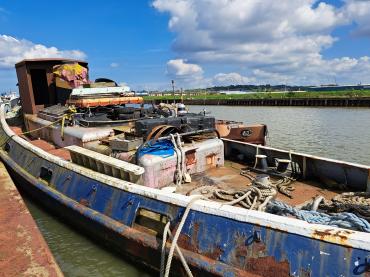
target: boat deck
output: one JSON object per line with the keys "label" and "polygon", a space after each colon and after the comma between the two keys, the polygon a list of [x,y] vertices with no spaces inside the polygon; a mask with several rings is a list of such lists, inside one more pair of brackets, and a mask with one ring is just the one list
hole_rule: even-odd
{"label": "boat deck", "polygon": [[[225,161],[225,167],[214,168],[210,169],[203,174],[192,176],[192,182],[183,184],[181,187],[176,189],[176,192],[186,195],[192,194],[194,190],[203,186],[205,187],[212,186],[224,190],[245,190],[245,188],[251,184],[250,179],[240,174],[241,169],[245,168],[245,166],[241,164],[229,161]],[[317,182],[313,181],[305,181],[298,181],[292,182],[292,186],[296,189],[291,192],[291,198],[279,192],[278,193],[276,199],[291,205],[299,205],[319,195],[323,196],[326,199],[330,199],[344,191],[333,190],[329,188],[325,188]],[[272,182],[278,179],[271,178]],[[251,172],[250,175],[256,175],[255,173]],[[224,200],[213,199],[217,201],[222,201]]]}
{"label": "boat deck", "polygon": [[[238,191],[242,191],[252,183],[247,177],[241,175],[240,172],[246,166],[237,162],[225,161],[225,165],[222,167],[213,168],[206,171],[205,173],[193,175],[191,183],[185,183],[176,188],[176,193],[187,195],[193,194],[197,190],[202,187],[206,189],[210,187],[225,190]],[[317,196],[320,195],[327,199],[331,199],[343,191],[336,190],[328,187],[324,187],[318,182],[304,180],[306,181],[296,181],[292,183],[294,189],[291,193],[291,198],[279,192],[275,198],[290,205],[299,205],[311,200]],[[45,140],[41,139],[32,139],[28,136],[20,135],[25,139],[35,146],[51,154],[59,157],[65,160],[71,161],[70,152],[66,149],[60,148]],[[20,127],[12,126],[11,129],[18,135],[22,133],[22,129]],[[225,201],[223,200],[212,197],[213,200],[218,201]],[[271,178],[272,182],[278,179]],[[251,172],[251,175],[256,175],[255,173]]]}
{"label": "boat deck", "polygon": [[[43,139],[31,139],[30,137],[23,135],[20,136],[24,139],[25,139],[33,145],[51,154],[61,158],[65,160],[70,161],[71,159],[70,153],[67,149],[61,148],[59,148]],[[23,131],[21,127],[16,126],[12,126],[10,127],[13,132],[18,135],[22,134]]]}

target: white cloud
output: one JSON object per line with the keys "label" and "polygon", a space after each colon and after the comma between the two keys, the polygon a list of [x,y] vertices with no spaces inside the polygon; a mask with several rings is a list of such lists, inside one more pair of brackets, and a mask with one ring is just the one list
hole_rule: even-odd
{"label": "white cloud", "polygon": [[30,41],[23,39],[18,39],[11,36],[5,35],[0,35],[0,68],[14,68],[15,63],[19,62],[23,59],[40,58],[71,58],[82,59],[86,58],[85,53],[79,50],[60,50],[55,47],[48,47],[44,45],[40,44],[36,44]]}
{"label": "white cloud", "polygon": [[178,87],[187,88],[201,87],[205,86],[205,80],[203,74],[203,69],[199,65],[187,62],[187,60],[181,59],[176,59],[167,61],[167,68],[166,73],[170,78],[175,80]]}
{"label": "white cloud", "polygon": [[115,68],[119,67],[119,64],[115,62],[112,62],[110,65],[111,68]]}
{"label": "white cloud", "polygon": [[215,75],[212,79],[212,85],[216,86],[231,85],[244,85],[255,81],[255,78],[249,78],[245,76],[239,75],[241,74],[234,72],[230,72],[232,73],[219,73]]}
{"label": "white cloud", "polygon": [[346,15],[346,17],[353,21],[357,24],[357,28],[354,30],[353,34],[361,36],[370,36],[370,1],[368,0],[346,0],[346,4],[344,8],[344,11]]}
{"label": "white cloud", "polygon": [[195,64],[187,63],[187,61],[182,59],[177,59],[173,60],[169,60],[167,63],[167,73],[170,75],[178,77],[190,77],[195,75],[199,75],[203,74],[203,70],[199,65]]}
{"label": "white cloud", "polygon": [[249,76],[250,80],[273,82],[283,82],[308,84],[333,82],[333,75],[344,82],[370,82],[369,60],[366,56],[361,58],[341,57],[334,59],[325,59],[321,53],[339,41],[332,34],[337,27],[347,25],[355,22],[357,25],[355,33],[361,35],[370,34],[370,1],[346,0],[339,7],[315,0],[286,0],[282,1],[270,0],[174,0],[154,0],[153,5],[158,11],[169,13],[170,17],[168,27],[176,36],[172,47],[182,58],[190,60],[197,65],[216,64],[228,65],[237,68],[244,67],[243,75]]}
{"label": "white cloud", "polygon": [[188,88],[201,87],[215,86],[224,85],[228,85],[247,84],[256,79],[250,78],[243,76],[236,72],[224,73],[219,73],[210,78],[206,78],[203,73],[204,73],[202,67],[196,64],[189,63],[185,60],[181,59],[177,59],[175,60],[169,60],[167,63],[167,75],[175,80],[178,87]]}
{"label": "white cloud", "polygon": [[[295,44],[286,44],[285,49],[292,47],[292,52],[300,50],[305,52],[311,48],[316,51],[327,44],[329,39],[325,35],[337,25],[344,21],[342,13],[336,11],[334,7],[321,2],[315,9],[311,6],[317,1],[307,0],[298,0],[284,1],[266,0],[262,1],[256,0],[224,0],[220,1],[198,0],[184,0],[180,1],[164,0],[156,0],[153,4],[159,11],[169,12],[171,17],[169,23],[170,30],[177,33],[174,49],[178,51],[202,53],[218,53],[223,55],[234,54],[239,52],[248,53],[255,51],[255,47],[264,46],[264,51],[268,50],[266,43],[283,41],[287,39],[296,43],[303,39],[310,44],[303,49],[296,49]],[[199,60],[204,56],[198,55]]]}
{"label": "white cloud", "polygon": [[280,73],[268,71],[269,70],[254,69],[253,71],[253,75],[257,81],[258,84],[285,84],[290,82],[291,81],[291,77],[288,75],[287,75]]}

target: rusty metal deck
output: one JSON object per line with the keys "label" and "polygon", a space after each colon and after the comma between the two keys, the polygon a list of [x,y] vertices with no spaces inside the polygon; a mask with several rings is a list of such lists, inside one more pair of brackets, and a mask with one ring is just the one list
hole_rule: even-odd
{"label": "rusty metal deck", "polygon": [[0,254],[0,276],[63,276],[63,275],[31,215],[28,210],[18,191],[7,172],[4,164],[0,161]]}
{"label": "rusty metal deck", "polygon": [[[210,185],[223,190],[242,190],[247,188],[251,183],[249,179],[241,175],[240,174],[240,170],[246,166],[236,162],[226,161],[224,167],[210,169],[200,176],[196,176],[191,183],[183,184],[180,188],[176,188],[176,192],[185,195],[189,195],[193,190],[202,186]],[[330,199],[342,192],[328,187],[324,187],[316,181],[296,181],[292,183],[295,190],[291,192],[292,197],[290,198],[283,194],[278,192],[276,199],[284,202],[290,205],[298,205],[310,200],[319,195],[323,195],[326,199]],[[252,171],[250,175],[256,175]],[[213,199],[216,201],[221,201],[223,200]]]}

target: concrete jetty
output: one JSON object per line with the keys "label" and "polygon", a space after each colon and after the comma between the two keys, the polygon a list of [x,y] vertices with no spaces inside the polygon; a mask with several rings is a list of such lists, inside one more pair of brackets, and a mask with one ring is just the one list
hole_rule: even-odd
{"label": "concrete jetty", "polygon": [[9,277],[14,276],[37,276],[44,277],[63,276],[62,272],[57,264],[37,226],[17,189],[11,179],[3,163],[0,160],[0,277],[5,276]]}

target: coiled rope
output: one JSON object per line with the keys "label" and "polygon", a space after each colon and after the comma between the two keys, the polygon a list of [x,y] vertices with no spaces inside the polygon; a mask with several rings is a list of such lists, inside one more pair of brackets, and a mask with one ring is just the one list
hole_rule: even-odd
{"label": "coiled rope", "polygon": [[[287,204],[273,199],[277,193],[277,189],[271,184],[263,184],[254,180],[250,186],[245,191],[227,191],[216,189],[214,191],[214,195],[220,199],[227,200],[230,201],[223,204],[234,205],[239,204],[248,209],[254,209],[260,211],[265,211],[274,214],[285,216],[292,216],[310,223],[320,224],[355,230],[365,232],[370,232],[370,223],[366,220],[353,213],[345,212],[329,214],[316,211],[320,203],[324,200],[323,196],[313,200],[311,204],[305,206],[311,206],[311,210],[298,209]],[[345,199],[356,193],[348,193],[333,199],[337,201],[340,199]],[[367,195],[367,193],[360,193],[361,196]]]}
{"label": "coiled rope", "polygon": [[[283,178],[275,182],[270,182],[272,186],[276,188],[279,192],[291,198],[292,198],[291,192],[295,190],[295,189],[292,185],[292,183],[296,181],[296,179],[291,177],[283,177]],[[245,177],[246,177],[252,181],[252,182],[255,181],[255,176],[251,175],[249,170],[241,170],[239,174]]]}
{"label": "coiled rope", "polygon": [[328,214],[315,211],[300,210],[289,205],[285,203],[275,200],[271,200],[267,205],[266,212],[284,216],[290,215],[310,223],[320,224],[332,226],[349,229],[365,232],[370,232],[370,223],[352,213],[342,212],[344,213]]}
{"label": "coiled rope", "polygon": [[362,218],[370,222],[370,192],[346,192],[336,196],[330,201],[323,199],[320,201],[319,206],[320,210],[323,210],[327,212],[349,212],[353,213]]}
{"label": "coiled rope", "polygon": [[248,209],[254,209],[258,210],[263,211],[266,205],[272,198],[276,196],[277,191],[273,186],[254,181],[252,185],[248,186],[246,190],[240,191],[229,191],[218,189],[214,189],[214,194],[217,198],[229,201],[222,204],[230,205],[234,205],[239,204]]}

